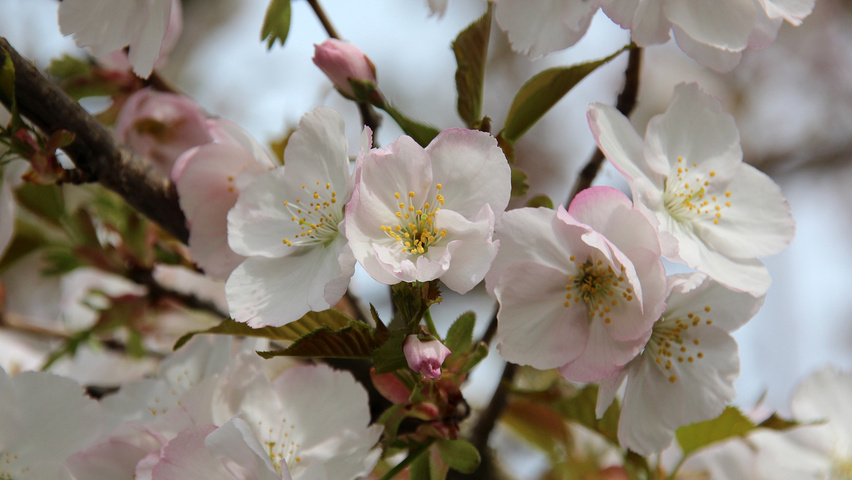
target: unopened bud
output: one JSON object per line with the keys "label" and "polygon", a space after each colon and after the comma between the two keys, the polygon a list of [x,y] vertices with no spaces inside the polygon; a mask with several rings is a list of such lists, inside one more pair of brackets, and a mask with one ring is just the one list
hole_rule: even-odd
{"label": "unopened bud", "polygon": [[341,94],[351,99],[356,99],[356,95],[350,83],[350,79],[361,82],[376,83],[376,76],[375,67],[366,55],[357,47],[349,43],[335,39],[329,39],[320,44],[315,46],[315,54],[313,58],[314,63],[324,72]]}
{"label": "unopened bud", "polygon": [[441,375],[441,366],[444,360],[451,352],[449,349],[436,339],[422,340],[416,335],[408,335],[405,340],[403,347],[403,351],[408,364],[411,369],[431,379],[438,379]]}

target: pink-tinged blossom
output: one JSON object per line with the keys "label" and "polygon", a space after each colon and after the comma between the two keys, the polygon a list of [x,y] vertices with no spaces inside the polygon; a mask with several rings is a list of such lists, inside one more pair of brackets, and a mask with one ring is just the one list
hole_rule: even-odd
{"label": "pink-tinged blossom", "polygon": [[507,33],[513,50],[535,57],[565,49],[575,44],[584,36],[600,4],[600,0],[542,0],[534,2],[527,0],[495,0],[495,16],[500,28]]}
{"label": "pink-tinged blossom", "polygon": [[98,402],[86,396],[82,387],[72,380],[41,372],[25,372],[10,378],[4,370],[0,369],[0,478],[20,480],[65,480],[70,478],[64,463],[67,457],[86,446],[99,434],[102,420]]}
{"label": "pink-tinged blossom", "polygon": [[95,56],[102,57],[129,46],[128,57],[134,72],[141,77],[146,78],[150,75],[158,59],[167,54],[174,45],[182,26],[180,0],[64,0],[59,7],[59,26],[63,35],[73,35],[76,44],[81,47],[89,47]]}
{"label": "pink-tinged blossom", "polygon": [[137,154],[145,157],[165,175],[169,175],[177,158],[191,148],[214,140],[208,131],[206,118],[197,104],[187,97],[170,93],[159,92],[150,88],[145,88],[131,95],[124,104],[116,120],[115,133],[118,140],[128,146]]}
{"label": "pink-tinged blossom", "polygon": [[739,62],[743,51],[748,47],[757,48],[765,46],[773,40],[783,18],[797,25],[813,8],[814,0],[717,0],[712,3],[697,1],[663,0],[601,0],[601,7],[610,18],[624,28],[630,30],[632,39],[637,45],[644,46],[668,42],[672,31],[678,44],[683,51],[700,63],[715,70],[723,72],[733,69]]}
{"label": "pink-tinged blossom", "polygon": [[778,186],[767,176],[753,167],[743,163],[739,134],[732,116],[723,112],[718,100],[701,92],[696,84],[681,84],[676,87],[673,101],[666,112],[651,119],[643,142],[626,117],[610,106],[593,103],[588,112],[589,123],[599,146],[613,164],[628,179],[635,204],[660,230],[664,256],[707,274],[726,286],[758,296],[765,293],[771,281],[764,264],[756,257],[777,254],[791,242],[795,229],[789,204],[784,199]]}
{"label": "pink-tinged blossom", "polygon": [[608,187],[595,187],[581,192],[567,210],[560,206],[558,210],[524,208],[506,212],[498,222],[496,235],[502,246],[486,279],[486,286],[499,302],[497,341],[500,355],[508,361],[541,369],[559,368],[560,373],[568,380],[590,382],[612,375],[640,353],[664,307],[665,279],[657,233],[644,216],[634,208],[623,193]]}
{"label": "pink-tinged blossom", "polygon": [[244,257],[232,251],[228,244],[227,215],[236,202],[240,192],[259,175],[274,168],[276,164],[271,155],[248,133],[235,124],[224,120],[208,120],[207,129],[214,141],[188,150],[175,161],[171,176],[176,185],[181,207],[187,219],[190,235],[188,242],[192,258],[212,279],[225,280],[233,269],[243,261]]}
{"label": "pink-tinged blossom", "polygon": [[359,180],[346,212],[346,232],[356,259],[373,278],[385,284],[441,279],[446,286],[459,293],[466,293],[483,279],[497,251],[498,243],[492,240],[495,218],[503,212],[508,203],[510,192],[510,170],[507,160],[494,138],[483,132],[450,128],[442,132],[424,149],[408,136],[401,137],[384,148],[373,150],[358,162]]}
{"label": "pink-tinged blossom", "polygon": [[[247,257],[231,274],[226,284],[226,295],[232,317],[253,327],[278,326],[297,320],[309,311],[325,310],[336,304],[346,291],[356,263],[343,233],[344,207],[350,198],[354,181],[351,172],[343,120],[337,112],[327,107],[318,107],[303,117],[297,130],[290,136],[284,155],[286,165],[263,174],[240,193],[239,199],[228,216],[228,236],[231,248],[237,253]],[[369,128],[364,130],[362,150],[368,149],[370,144]]]}
{"label": "pink-tinged blossom", "polygon": [[408,335],[405,340],[403,346],[403,351],[407,362],[410,368],[428,378],[433,379],[438,379],[441,375],[441,367],[445,358],[452,353],[446,346],[436,339],[421,340],[417,335]]}
{"label": "pink-tinged blossom", "polygon": [[324,72],[341,94],[351,99],[355,99],[355,94],[349,81],[354,80],[369,82],[375,85],[377,81],[375,67],[368,57],[357,46],[334,38],[325,40],[322,44],[315,45],[315,53],[312,61]]}
{"label": "pink-tinged blossom", "polygon": [[739,360],[736,341],[729,334],[743,325],[757,312],[763,302],[763,297],[756,298],[749,294],[728,289],[700,273],[673,275],[668,278],[668,292],[665,311],[653,327],[653,332],[642,352],[619,373],[601,381],[597,410],[598,416],[602,416],[612,402],[617,390],[627,378],[619,423],[618,436],[621,445],[643,455],[659,452],[669,446],[678,427],[711,419],[719,415],[735,397],[734,383],[739,373]]}

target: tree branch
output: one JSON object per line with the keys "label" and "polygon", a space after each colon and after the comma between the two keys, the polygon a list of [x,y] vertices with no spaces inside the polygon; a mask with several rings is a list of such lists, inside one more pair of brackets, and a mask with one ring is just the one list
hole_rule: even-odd
{"label": "tree branch", "polygon": [[[625,71],[625,83],[623,88],[617,99],[616,108],[623,114],[628,117],[636,105],[636,100],[638,95],[639,81],[641,67],[642,47],[636,47],[629,50],[629,54],[627,67]],[[600,149],[596,149],[592,156],[580,173],[570,195],[565,204],[567,207],[579,192],[591,186],[593,181],[597,175],[605,157]]]}
{"label": "tree branch", "polygon": [[[129,204],[155,222],[180,241],[186,243],[189,235],[184,215],[179,206],[177,193],[171,181],[159,173],[151,164],[121,148],[107,129],[75,101],[42,75],[31,62],[22,57],[8,42],[4,37],[0,37],[0,65],[9,56],[15,68],[15,98],[20,114],[48,135],[60,130],[67,130],[75,135],[74,141],[63,150],[75,164],[76,169],[68,171],[66,181],[77,183],[97,182],[122,196]],[[8,108],[13,100],[0,92],[0,99]]]}

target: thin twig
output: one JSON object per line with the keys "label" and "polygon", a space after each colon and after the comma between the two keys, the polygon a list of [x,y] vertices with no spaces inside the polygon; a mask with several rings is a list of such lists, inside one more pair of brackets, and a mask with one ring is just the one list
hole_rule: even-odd
{"label": "thin twig", "polygon": [[308,0],[308,3],[323,26],[327,33],[330,38],[339,39],[341,38],[325,13],[322,7],[319,5],[318,0]]}
{"label": "thin twig", "polygon": [[[155,222],[176,238],[185,243],[189,235],[184,215],[179,206],[177,193],[172,182],[161,174],[149,163],[120,148],[108,130],[89,113],[41,74],[32,63],[21,56],[4,38],[0,36],[0,65],[5,61],[7,53],[15,68],[15,97],[19,113],[48,135],[60,130],[67,130],[75,135],[74,141],[63,149],[76,166],[68,176],[68,180],[76,183],[97,182],[122,196],[129,204]],[[7,107],[11,105],[12,99],[0,92],[0,99]]]}
{"label": "thin twig", "polygon": [[495,312],[492,317],[487,327],[480,340],[480,341],[486,343],[484,344],[489,345],[497,331],[498,323],[497,313],[499,310],[499,304],[495,306]]}
{"label": "thin twig", "polygon": [[[616,107],[624,116],[629,116],[635,106],[638,93],[641,65],[642,47],[636,47],[629,50],[629,54],[627,67],[625,71],[625,83],[623,88],[617,99]],[[591,186],[593,181],[597,175],[605,157],[600,149],[596,149],[592,156],[580,173],[570,195],[564,205],[568,205],[579,192]]]}

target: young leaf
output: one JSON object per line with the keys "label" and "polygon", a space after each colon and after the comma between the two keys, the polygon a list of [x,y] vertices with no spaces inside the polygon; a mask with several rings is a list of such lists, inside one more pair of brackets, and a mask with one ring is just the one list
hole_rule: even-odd
{"label": "young leaf", "polygon": [[511,197],[515,197],[524,196],[529,189],[529,185],[527,182],[527,175],[523,171],[513,166],[511,168]]}
{"label": "young leaf", "polygon": [[681,427],[676,432],[676,438],[683,451],[684,456],[688,456],[696,451],[713,443],[735,437],[743,436],[756,428],[755,424],[742,413],[738,408],[729,406],[720,416],[714,419]]}
{"label": "young leaf", "polygon": [[602,418],[598,420],[595,411],[598,389],[597,384],[591,384],[586,386],[571,398],[563,398],[554,403],[554,408],[564,417],[599,433],[615,445],[619,445],[617,434],[620,411],[617,402],[613,402]]}
{"label": "young leaf", "polygon": [[500,134],[508,143],[514,143],[565,95],[584,78],[600,66],[610,61],[629,47],[625,47],[617,52],[603,59],[567,67],[556,67],[545,70],[535,75],[522,86],[516,95],[509,110],[504,127]]}
{"label": "young leaf", "polygon": [[65,214],[65,207],[62,195],[61,187],[54,185],[37,185],[29,183],[24,183],[17,189],[16,194],[18,204],[22,206],[39,217],[55,225],[59,225],[59,221]]}
{"label": "young leaf", "polygon": [[339,330],[347,326],[353,320],[336,310],[331,309],[320,312],[309,312],[300,319],[296,321],[280,327],[273,327],[253,328],[244,323],[229,319],[225,320],[218,325],[207,330],[189,332],[178,339],[173,348],[176,351],[196,334],[216,334],[258,337],[284,341],[295,341],[319,329],[328,328],[332,330]]}
{"label": "young leaf", "polygon": [[449,329],[446,338],[445,345],[453,352],[466,353],[472,345],[473,341],[473,331],[476,319],[475,312],[468,312],[462,313]]}
{"label": "young leaf", "polygon": [[490,3],[484,15],[461,32],[452,44],[458,67],[455,75],[456,85],[458,95],[457,108],[459,114],[469,128],[476,128],[482,116],[482,100],[486,62],[491,25],[492,7]]}
{"label": "young leaf", "polygon": [[388,103],[383,103],[375,106],[387,112],[406,134],[413,138],[418,143],[425,148],[440,131],[436,128],[430,125],[418,122],[407,117],[401,112]]}
{"label": "young leaf", "polygon": [[527,202],[526,206],[531,208],[544,207],[550,209],[554,209],[554,205],[552,200],[546,195],[538,195],[532,198]]}
{"label": "young leaf", "polygon": [[266,40],[268,49],[272,48],[277,39],[283,47],[289,32],[291,20],[291,4],[290,0],[271,0],[265,15],[261,31],[261,41]]}
{"label": "young leaf", "polygon": [[344,329],[336,330],[326,327],[316,330],[301,338],[284,350],[259,352],[260,356],[267,359],[279,356],[287,356],[333,358],[370,358],[372,352],[377,346],[370,327],[363,322],[351,321]]}
{"label": "young leaf", "polygon": [[438,439],[436,445],[441,458],[451,469],[459,471],[463,473],[473,473],[478,467],[481,461],[480,454],[474,446],[465,440]]}
{"label": "young leaf", "polygon": [[407,368],[408,364],[404,355],[403,348],[402,349],[404,340],[407,335],[403,330],[396,330],[391,332],[389,338],[383,344],[372,351],[373,363],[377,373],[381,374],[385,373],[389,373],[402,368]]}

